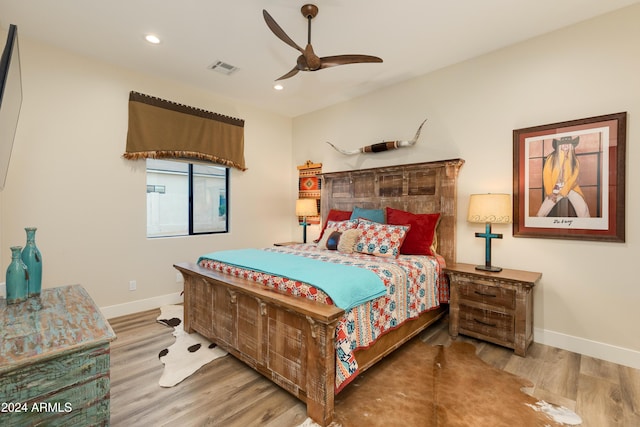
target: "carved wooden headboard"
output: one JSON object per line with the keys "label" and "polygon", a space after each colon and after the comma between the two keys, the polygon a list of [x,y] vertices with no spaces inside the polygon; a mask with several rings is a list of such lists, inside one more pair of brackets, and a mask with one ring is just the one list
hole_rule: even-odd
{"label": "carved wooden headboard", "polygon": [[437,252],[444,257],[448,264],[456,262],[457,175],[464,162],[461,158],[449,160],[383,167],[321,174],[322,181],[321,200],[321,212],[323,224],[330,209],[350,211],[355,207],[370,209],[390,207],[414,213],[442,213],[437,232],[438,243]]}

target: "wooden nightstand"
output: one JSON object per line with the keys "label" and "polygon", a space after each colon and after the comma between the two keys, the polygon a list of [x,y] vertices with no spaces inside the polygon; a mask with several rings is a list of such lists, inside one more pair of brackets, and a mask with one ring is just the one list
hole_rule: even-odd
{"label": "wooden nightstand", "polygon": [[541,279],[542,273],[504,269],[498,273],[476,270],[474,265],[460,263],[449,265],[445,269],[450,281],[450,322],[449,329],[450,335],[454,338],[461,334],[488,341],[514,349],[515,354],[524,357],[529,344],[533,341],[533,287]]}

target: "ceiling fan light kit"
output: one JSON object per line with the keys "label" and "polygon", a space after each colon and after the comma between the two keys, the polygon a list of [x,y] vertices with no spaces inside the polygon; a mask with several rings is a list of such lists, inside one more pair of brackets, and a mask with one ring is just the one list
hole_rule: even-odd
{"label": "ceiling fan light kit", "polygon": [[308,21],[308,38],[306,48],[302,48],[292,40],[276,22],[266,10],[263,10],[263,16],[268,27],[278,38],[301,53],[298,57],[294,68],[276,80],[283,80],[294,76],[300,71],[315,71],[334,66],[358,63],[379,63],[383,62],[381,58],[367,55],[352,54],[323,57],[318,57],[314,51],[311,42],[311,21],[318,13],[318,6],[311,4],[305,4],[301,9],[301,13]]}

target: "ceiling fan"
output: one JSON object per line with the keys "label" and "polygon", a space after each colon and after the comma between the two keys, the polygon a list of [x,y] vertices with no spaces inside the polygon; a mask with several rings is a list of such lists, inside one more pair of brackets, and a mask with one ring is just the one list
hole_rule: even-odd
{"label": "ceiling fan", "polygon": [[269,29],[281,40],[301,53],[297,60],[297,64],[293,69],[276,80],[283,80],[294,76],[300,71],[315,71],[326,68],[341,65],[360,63],[379,63],[383,62],[381,58],[373,56],[352,54],[322,57],[318,57],[314,52],[311,42],[311,20],[318,14],[318,7],[312,4],[307,4],[301,7],[301,13],[308,21],[308,41],[306,47],[303,49],[292,40],[269,14],[266,10],[263,10],[263,16]]}

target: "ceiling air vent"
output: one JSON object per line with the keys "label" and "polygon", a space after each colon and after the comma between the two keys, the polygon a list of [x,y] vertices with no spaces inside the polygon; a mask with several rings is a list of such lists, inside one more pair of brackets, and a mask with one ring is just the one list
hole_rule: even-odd
{"label": "ceiling air vent", "polygon": [[210,69],[226,75],[230,75],[236,71],[238,70],[238,68],[230,64],[221,61],[217,61],[208,68]]}

